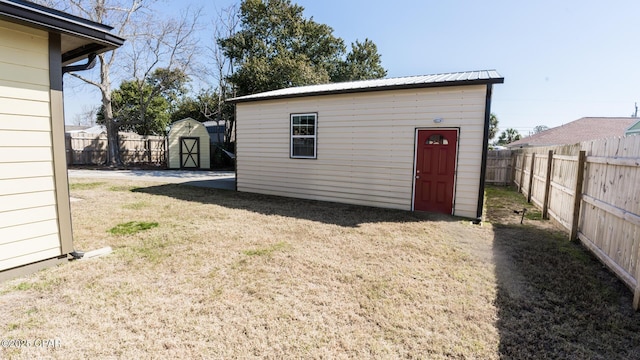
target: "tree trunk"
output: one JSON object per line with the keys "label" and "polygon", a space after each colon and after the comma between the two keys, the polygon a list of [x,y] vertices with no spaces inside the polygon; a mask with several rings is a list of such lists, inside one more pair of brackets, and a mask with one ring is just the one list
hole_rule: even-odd
{"label": "tree trunk", "polygon": [[113,118],[113,112],[112,108],[111,99],[103,93],[102,104],[103,102],[103,112],[105,121],[105,125],[107,133],[107,144],[108,150],[106,162],[106,165],[111,166],[118,166],[122,165],[119,154],[118,133],[118,127]]}
{"label": "tree trunk", "polygon": [[102,96],[103,113],[107,134],[107,154],[106,165],[111,166],[121,166],[122,164],[120,157],[118,133],[119,129],[118,124],[114,121],[111,95],[109,67],[104,58],[100,54],[101,72],[101,84],[100,88]]}

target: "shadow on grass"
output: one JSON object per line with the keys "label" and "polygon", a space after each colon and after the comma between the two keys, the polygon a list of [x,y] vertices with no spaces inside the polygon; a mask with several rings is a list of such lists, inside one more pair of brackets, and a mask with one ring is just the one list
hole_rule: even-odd
{"label": "shadow on grass", "polygon": [[499,351],[501,359],[640,359],[640,315],[632,310],[632,293],[585,249],[578,243],[568,242],[566,234],[536,227],[536,225],[498,225],[494,226],[494,256],[498,286],[496,305],[499,317],[497,323],[500,339]]}
{"label": "shadow on grass", "polygon": [[201,188],[176,184],[165,184],[141,188],[137,188],[131,191],[155,195],[171,197],[176,199],[216,205],[236,209],[240,209],[267,215],[277,215],[314,221],[348,227],[354,227],[364,223],[394,222],[437,221],[458,221],[462,219],[441,214],[414,212],[326,202],[231,191],[221,189]]}

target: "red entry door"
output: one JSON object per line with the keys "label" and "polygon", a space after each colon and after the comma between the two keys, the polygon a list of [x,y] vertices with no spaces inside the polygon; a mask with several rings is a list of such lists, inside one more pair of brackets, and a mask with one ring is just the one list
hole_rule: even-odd
{"label": "red entry door", "polygon": [[457,146],[458,130],[448,130],[432,129],[432,130],[418,130],[414,200],[414,210],[452,214]]}

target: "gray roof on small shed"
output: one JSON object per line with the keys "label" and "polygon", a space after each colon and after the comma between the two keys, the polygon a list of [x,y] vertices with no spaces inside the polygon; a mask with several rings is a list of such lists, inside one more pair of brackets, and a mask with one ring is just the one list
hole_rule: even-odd
{"label": "gray roof on small shed", "polygon": [[0,19],[52,32],[61,34],[62,52],[62,64],[66,65],[83,59],[92,53],[100,53],[118,48],[124,43],[124,39],[111,34],[112,27],[33,3],[21,0],[0,0]]}
{"label": "gray roof on small shed", "polygon": [[481,70],[479,71],[470,71],[427,75],[404,77],[366,80],[295,87],[287,88],[238,97],[226,100],[233,103],[311,96],[348,93],[353,93],[388,90],[451,86],[503,83],[504,79],[496,70]]}

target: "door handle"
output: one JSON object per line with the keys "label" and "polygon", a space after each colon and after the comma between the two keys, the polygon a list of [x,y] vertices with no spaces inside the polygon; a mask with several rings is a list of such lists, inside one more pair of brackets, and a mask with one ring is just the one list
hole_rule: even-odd
{"label": "door handle", "polygon": [[415,178],[418,179],[421,177],[418,175],[417,174]]}

